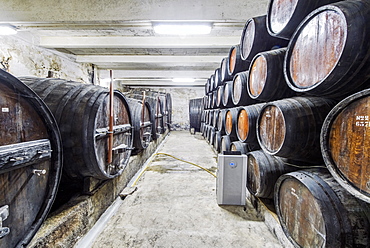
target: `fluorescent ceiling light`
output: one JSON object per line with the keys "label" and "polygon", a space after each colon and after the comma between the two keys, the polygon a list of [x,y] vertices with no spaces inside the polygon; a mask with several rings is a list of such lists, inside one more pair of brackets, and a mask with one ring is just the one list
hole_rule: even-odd
{"label": "fluorescent ceiling light", "polygon": [[210,24],[202,24],[190,23],[186,24],[182,23],[176,23],[166,24],[162,23],[164,24],[154,24],[153,27],[154,31],[158,34],[177,35],[193,35],[208,34],[210,33],[212,28]]}
{"label": "fluorescent ceiling light", "polygon": [[191,83],[195,82],[195,79],[193,78],[174,78],[173,77],[172,82],[179,83]]}
{"label": "fluorescent ceiling light", "polygon": [[17,33],[17,29],[13,26],[7,25],[0,25],[0,35],[15,35]]}

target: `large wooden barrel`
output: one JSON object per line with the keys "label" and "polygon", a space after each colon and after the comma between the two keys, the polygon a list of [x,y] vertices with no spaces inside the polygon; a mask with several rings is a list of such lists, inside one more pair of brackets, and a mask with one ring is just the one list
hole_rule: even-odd
{"label": "large wooden barrel", "polygon": [[237,107],[228,109],[227,110],[225,114],[225,131],[227,135],[229,135],[232,140],[238,140],[237,135],[237,125],[238,115],[240,107]]}
{"label": "large wooden barrel", "polygon": [[332,100],[316,97],[295,97],[267,103],[262,109],[257,121],[257,135],[258,141],[262,149],[268,154],[288,158],[315,163],[323,161],[320,149],[320,133],[322,125],[326,116],[335,104]]}
{"label": "large wooden barrel", "polygon": [[280,177],[277,181],[275,189],[275,203],[276,211],[284,232],[290,241],[297,247],[370,247],[370,205],[358,200],[341,187],[326,170],[321,171],[315,170],[307,170],[288,173]]}
{"label": "large wooden barrel", "polygon": [[226,113],[227,109],[223,109],[221,110],[217,113],[216,120],[216,128],[222,135],[226,134],[225,130],[226,120]]}
{"label": "large wooden barrel", "polygon": [[286,48],[281,48],[273,50],[259,53],[253,59],[250,66],[249,71],[246,88],[250,98],[255,99],[261,101],[271,101],[294,96],[296,94],[293,90],[289,88],[285,81],[283,69],[284,57],[286,52]]}
{"label": "large wooden barrel", "polygon": [[215,150],[219,153],[221,151],[221,147],[222,135],[220,131],[216,131],[215,134],[214,142],[213,146]]}
{"label": "large wooden barrel", "polygon": [[267,18],[267,28],[269,33],[273,36],[279,37],[281,38],[290,39],[293,34],[302,20],[312,11],[321,6],[340,1],[338,0],[287,0],[271,0],[268,7]]}
{"label": "large wooden barrel", "polygon": [[218,87],[216,91],[216,96],[217,94],[215,106],[216,108],[220,108],[223,107],[222,99],[223,97],[224,89],[224,85],[222,85]]}
{"label": "large wooden barrel", "polygon": [[171,130],[172,118],[172,97],[170,93],[166,93],[165,96],[165,107],[164,111],[165,115],[165,125],[166,125],[168,130],[170,131]]}
{"label": "large wooden barrel", "polygon": [[239,43],[238,45],[232,46],[230,49],[228,59],[229,64],[228,69],[229,75],[234,76],[238,73],[243,71],[248,70],[250,62],[242,59],[241,56],[241,49]]}
{"label": "large wooden barrel", "polygon": [[221,138],[221,142],[220,153],[223,153],[225,151],[230,151],[231,143],[234,140],[231,140],[229,135],[223,135]]}
{"label": "large wooden barrel", "polygon": [[118,91],[114,91],[114,110],[112,163],[108,163],[109,121],[109,90],[105,88],[98,86],[69,81],[61,79],[24,77],[19,79],[31,88],[43,99],[54,115],[59,126],[63,142],[64,158],[64,166],[63,174],[71,178],[93,177],[99,179],[110,179],[120,175],[127,164],[131,154],[132,144],[132,131],[130,110],[125,97]]}
{"label": "large wooden barrel", "polygon": [[252,144],[256,146],[259,146],[256,133],[257,119],[261,110],[264,105],[265,104],[255,104],[253,105],[245,106],[240,108],[237,117],[237,121],[236,125],[237,135],[239,141],[246,143]]}
{"label": "large wooden barrel", "polygon": [[255,196],[263,198],[267,198],[272,199],[274,196],[274,187],[277,180],[280,176],[286,173],[298,170],[298,168],[293,166],[285,159],[267,154],[261,150],[256,150],[248,153],[247,168],[247,187],[251,193]]}
{"label": "large wooden barrel", "polygon": [[203,99],[202,98],[198,98],[196,99],[190,99],[189,102],[189,118],[190,128],[194,128],[195,132],[200,132],[201,120],[202,114],[204,110],[203,109],[202,103]]}
{"label": "large wooden barrel", "polygon": [[344,1],[321,7],[312,12],[301,24],[292,38],[287,51],[284,63],[284,71],[287,83],[295,91],[317,96],[324,96],[334,98],[341,99],[364,88],[368,88],[370,84],[369,80],[370,76],[370,43],[368,42],[370,38],[370,3],[367,1]]}
{"label": "large wooden barrel", "polygon": [[165,123],[164,116],[165,118],[164,111],[163,98],[161,99],[158,94],[157,96],[149,97],[146,98],[146,99],[150,105],[150,108],[152,112],[151,115],[153,117],[152,121],[153,123],[152,136],[153,140],[157,140],[158,137],[165,132],[165,126],[164,121]]}
{"label": "large wooden barrel", "polygon": [[220,74],[221,82],[224,83],[233,79],[233,76],[230,74],[229,69],[229,59],[230,58],[226,57],[222,59],[220,67]]}
{"label": "large wooden barrel", "polygon": [[248,94],[247,88],[248,82],[248,77],[249,71],[244,71],[246,72],[241,72],[236,74],[233,80],[232,89],[232,100],[234,105],[237,106],[243,106],[252,104],[257,102],[255,100],[251,98]]}
{"label": "large wooden barrel", "polygon": [[266,27],[266,15],[263,16],[260,16],[249,19],[246,23],[244,28],[242,32],[240,44],[241,48],[241,57],[242,59],[250,62],[257,53],[270,50],[274,47],[280,48],[281,47],[286,47],[289,41],[274,37],[269,34]]}
{"label": "large wooden barrel", "polygon": [[238,151],[242,154],[246,154],[251,151],[250,150],[250,149],[247,143],[245,143],[238,141],[233,141],[235,142],[231,142],[230,147],[230,151]]}
{"label": "large wooden barrel", "polygon": [[4,248],[15,247],[26,247],[45,219],[53,204],[60,180],[62,167],[62,143],[58,127],[52,114],[44,102],[28,87],[16,78],[4,71],[0,69],[0,176],[1,187],[0,208],[1,223],[0,230],[0,247]]}
{"label": "large wooden barrel", "polygon": [[222,101],[222,106],[225,108],[233,107],[234,105],[232,99],[232,89],[233,81],[229,81],[225,83],[224,88],[223,96]]}
{"label": "large wooden barrel", "polygon": [[343,100],[331,110],[324,122],[321,135],[321,149],[325,163],[333,176],[345,189],[355,196],[369,203],[370,203],[370,120],[370,89],[368,89],[357,93]]}
{"label": "large wooden barrel", "polygon": [[214,73],[214,90],[218,89],[216,88],[222,85],[221,76],[221,69],[219,68],[217,68]]}
{"label": "large wooden barrel", "polygon": [[143,101],[129,98],[127,100],[130,108],[132,117],[133,135],[133,154],[137,154],[148,147],[152,139],[153,120],[152,113],[150,105],[147,101]]}

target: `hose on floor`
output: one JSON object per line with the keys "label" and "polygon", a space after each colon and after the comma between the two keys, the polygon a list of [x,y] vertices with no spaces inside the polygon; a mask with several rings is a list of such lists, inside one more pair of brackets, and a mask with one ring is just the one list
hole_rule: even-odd
{"label": "hose on floor", "polygon": [[[183,162],[193,165],[199,168],[204,170],[216,178],[217,178],[217,176],[209,170],[197,164],[181,159],[169,154],[165,153],[156,153],[153,155],[153,159],[154,158],[159,155],[162,155],[170,157],[180,161]],[[139,180],[143,174],[145,172],[152,161],[150,161],[148,165],[143,169],[134,182],[133,181],[132,187],[136,185],[136,184]]]}

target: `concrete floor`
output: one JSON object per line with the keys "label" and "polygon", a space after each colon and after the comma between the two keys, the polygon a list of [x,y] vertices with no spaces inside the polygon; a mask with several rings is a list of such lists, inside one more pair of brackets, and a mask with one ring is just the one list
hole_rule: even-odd
{"label": "concrete floor", "polygon": [[[151,162],[136,184],[137,190],[123,200],[117,199],[113,206],[113,210],[105,216],[106,223],[98,223],[88,235],[78,243],[76,247],[91,247],[95,248],[106,247],[211,247],[254,247],[282,247],[278,240],[270,231],[263,221],[264,217],[251,206],[242,207],[234,206],[221,207],[216,204],[216,178],[198,167],[158,154]],[[217,156],[206,141],[199,135],[192,135],[185,131],[174,131],[169,134],[158,152],[167,153],[179,158],[198,164],[216,173],[217,164],[216,160]]]}

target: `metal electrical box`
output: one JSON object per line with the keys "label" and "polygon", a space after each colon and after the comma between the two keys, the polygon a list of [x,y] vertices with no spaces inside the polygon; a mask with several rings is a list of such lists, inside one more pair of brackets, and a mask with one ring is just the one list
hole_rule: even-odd
{"label": "metal electrical box", "polygon": [[218,205],[246,205],[246,189],[247,167],[247,155],[241,155],[225,154],[218,154],[218,161],[217,180],[216,187],[217,201]]}

